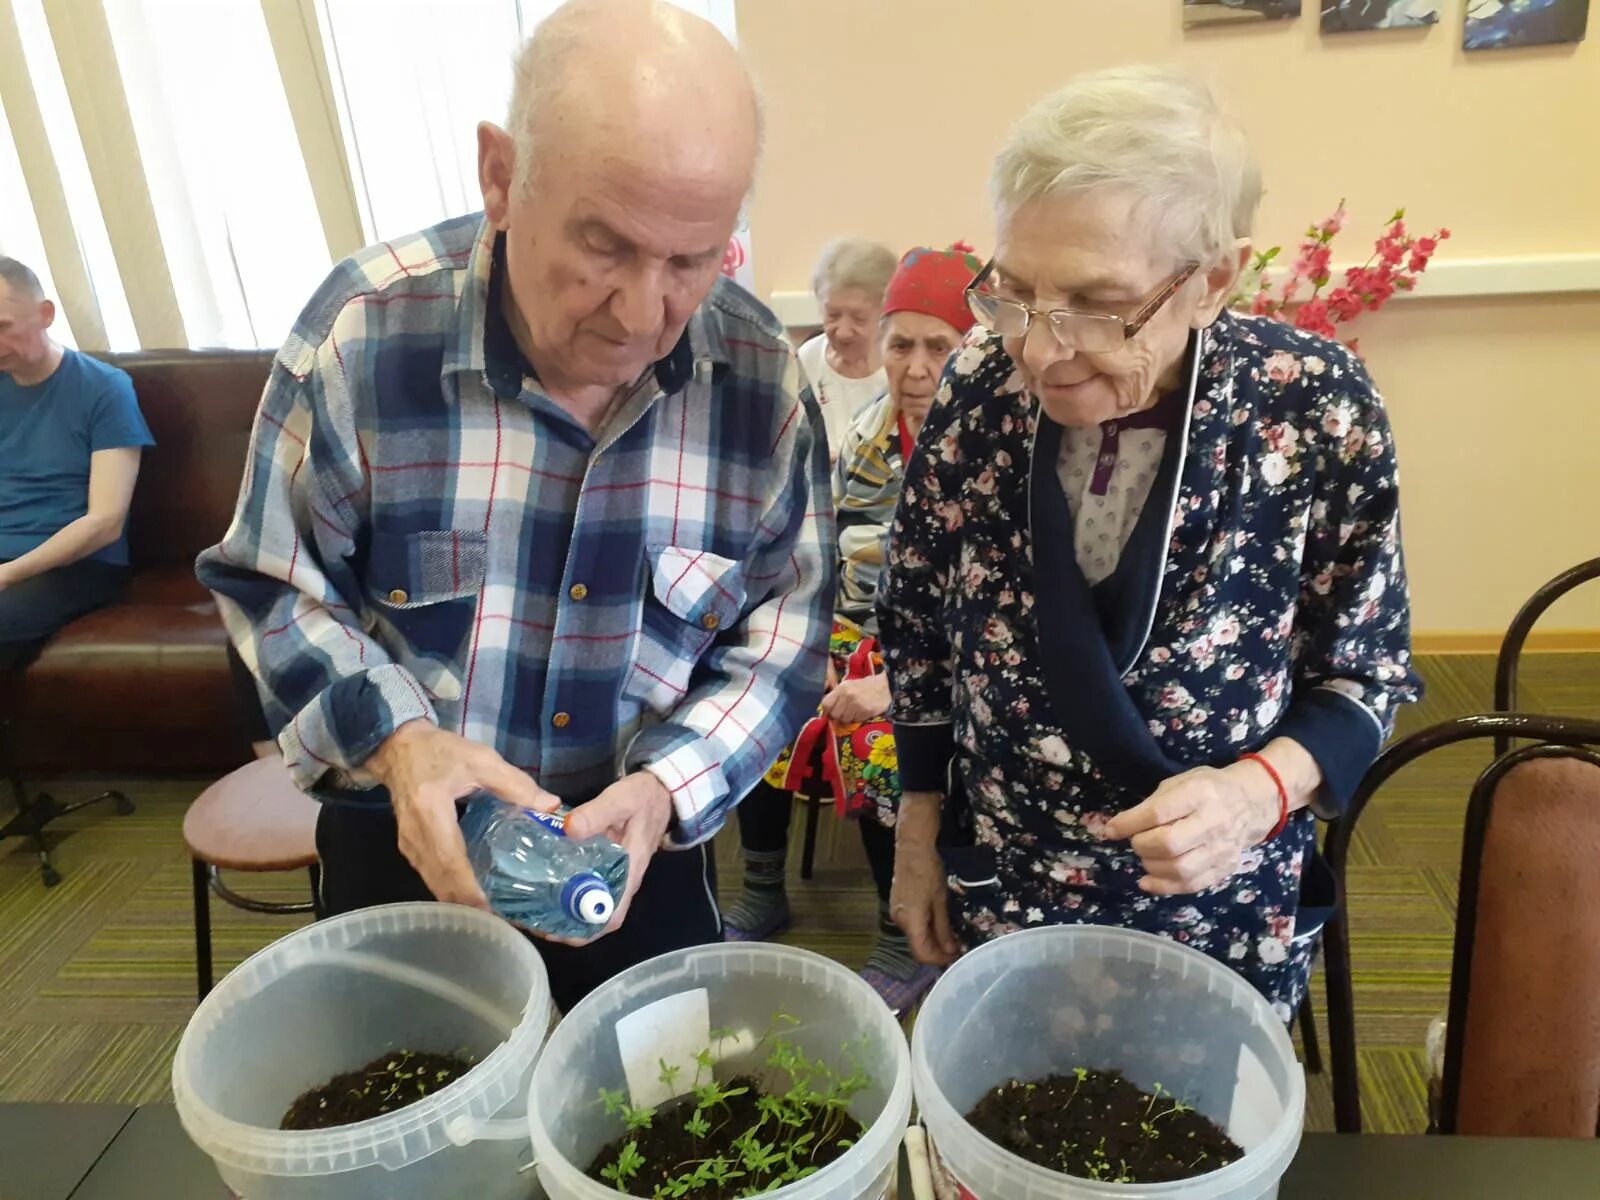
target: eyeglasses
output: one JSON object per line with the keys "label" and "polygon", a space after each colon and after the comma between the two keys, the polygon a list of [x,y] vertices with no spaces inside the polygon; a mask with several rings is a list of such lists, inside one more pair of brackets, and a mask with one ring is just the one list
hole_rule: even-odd
{"label": "eyeglasses", "polygon": [[996,265],[992,258],[966,288],[965,295],[968,307],[978,322],[991,331],[1005,338],[1025,338],[1035,317],[1046,318],[1055,337],[1062,346],[1089,353],[1111,353],[1135,336],[1196,272],[1200,264],[1191,264],[1177,274],[1131,318],[1071,309],[1041,310],[983,289]]}

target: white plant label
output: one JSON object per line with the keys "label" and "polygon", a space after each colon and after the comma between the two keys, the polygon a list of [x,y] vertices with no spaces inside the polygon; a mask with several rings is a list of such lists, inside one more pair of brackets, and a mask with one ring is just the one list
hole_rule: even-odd
{"label": "white plant label", "polygon": [[[651,1109],[687,1093],[695,1086],[696,1058],[710,1047],[709,993],[703,987],[666,997],[630,1014],[616,1022],[616,1035],[632,1107]],[[663,1074],[672,1080],[664,1083]]]}

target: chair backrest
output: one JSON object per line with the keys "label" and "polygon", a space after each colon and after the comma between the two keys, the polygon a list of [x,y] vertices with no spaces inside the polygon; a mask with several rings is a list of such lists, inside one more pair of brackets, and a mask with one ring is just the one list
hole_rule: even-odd
{"label": "chair backrest", "polygon": [[[1469,913],[1470,889],[1463,888],[1461,920],[1468,959],[1457,956],[1451,992],[1463,991],[1462,1003],[1452,1003],[1452,1018],[1464,1006],[1464,1027],[1453,1063],[1447,1055],[1444,1119],[1450,1125],[1451,1069],[1459,1070],[1453,1129],[1459,1134],[1537,1137],[1595,1137],[1600,1119],[1600,827],[1600,759],[1582,750],[1547,747],[1548,753],[1517,763],[1495,785],[1477,856],[1476,902]],[[1464,872],[1474,849],[1469,845],[1463,857]]]}
{"label": "chair backrest", "polygon": [[[1540,587],[1521,607],[1510,624],[1497,655],[1494,688],[1494,712],[1509,713],[1517,710],[1517,678],[1524,646],[1536,623],[1555,602],[1583,583],[1600,578],[1600,558],[1594,558],[1569,569]],[[1504,754],[1512,746],[1510,737],[1496,738],[1495,754]]]}
{"label": "chair backrest", "polygon": [[108,361],[130,373],[142,412],[158,444],[144,455],[128,523],[131,562],[135,568],[189,566],[199,552],[221,539],[236,505],[252,424],[274,355],[267,351],[161,351],[107,356]]}
{"label": "chair backrest", "polygon": [[[1341,897],[1345,896],[1345,870],[1358,820],[1377,792],[1404,767],[1435,750],[1470,741],[1531,739],[1537,743],[1496,756],[1480,774],[1468,804],[1462,856],[1441,1124],[1442,1132],[1453,1132],[1469,1024],[1466,1005],[1479,977],[1485,985],[1484,1015],[1474,1027],[1483,1039],[1504,1020],[1517,1030],[1531,1019],[1527,1011],[1505,1016],[1505,1002],[1487,989],[1506,972],[1530,973],[1523,964],[1502,965],[1501,951],[1520,950],[1519,941],[1541,945],[1531,972],[1548,978],[1561,972],[1576,938],[1589,939],[1585,951],[1600,954],[1600,879],[1584,879],[1581,889],[1562,876],[1546,881],[1542,859],[1559,841],[1563,859],[1551,871],[1596,872],[1595,833],[1600,827],[1600,793],[1586,794],[1582,813],[1572,788],[1554,789],[1563,799],[1560,833],[1542,831],[1555,817],[1547,801],[1536,810],[1542,832],[1523,844],[1514,840],[1528,829],[1514,817],[1502,823],[1492,844],[1488,834],[1500,783],[1522,763],[1564,757],[1600,765],[1600,721],[1521,713],[1496,713],[1458,717],[1415,732],[1386,748],[1361,781],[1344,814],[1330,824],[1323,848]],[[1348,911],[1342,903],[1322,932],[1335,1125],[1342,1134],[1362,1131]],[[1479,976],[1472,969],[1482,882],[1489,880],[1487,927],[1508,930],[1486,954]],[[1563,905],[1559,922],[1540,929],[1531,928],[1524,897],[1537,890]],[[1600,982],[1583,984],[1574,979],[1558,983],[1572,986],[1579,1005],[1600,993]],[[1577,1021],[1573,1051],[1595,1034],[1593,1013]],[[1578,824],[1591,841],[1568,861],[1564,852],[1575,847]],[[1596,1110],[1590,1103],[1589,1136],[1595,1135]],[[1522,807],[1521,795],[1508,793],[1515,807]],[[1581,1071],[1572,1087],[1583,1089]]]}

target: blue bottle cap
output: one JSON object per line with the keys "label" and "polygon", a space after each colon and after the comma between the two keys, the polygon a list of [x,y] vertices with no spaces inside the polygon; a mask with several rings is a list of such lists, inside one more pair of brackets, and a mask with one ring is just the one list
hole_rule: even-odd
{"label": "blue bottle cap", "polygon": [[564,911],[570,918],[591,925],[602,926],[608,923],[615,910],[615,903],[608,886],[598,873],[590,871],[577,873],[564,884],[561,896],[561,904]]}

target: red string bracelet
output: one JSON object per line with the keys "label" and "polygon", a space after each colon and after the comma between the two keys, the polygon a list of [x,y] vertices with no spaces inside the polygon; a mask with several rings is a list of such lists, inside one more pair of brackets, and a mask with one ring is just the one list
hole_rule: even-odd
{"label": "red string bracelet", "polygon": [[1240,761],[1249,760],[1258,763],[1270,776],[1277,790],[1279,801],[1279,817],[1275,826],[1262,840],[1262,844],[1269,842],[1278,836],[1286,826],[1289,818],[1289,797],[1284,784],[1277,770],[1262,756],[1256,753],[1247,753],[1240,756]]}

